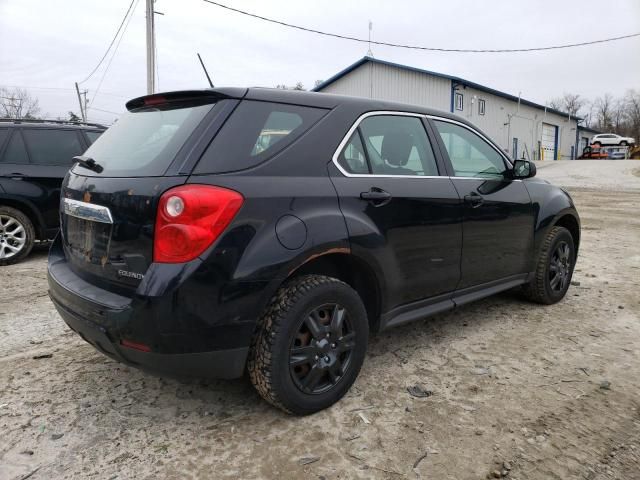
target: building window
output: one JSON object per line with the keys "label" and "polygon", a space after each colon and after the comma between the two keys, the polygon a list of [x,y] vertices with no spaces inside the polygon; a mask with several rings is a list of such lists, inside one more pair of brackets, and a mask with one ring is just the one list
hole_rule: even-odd
{"label": "building window", "polygon": [[479,99],[478,106],[478,114],[481,115],[485,115],[485,100],[483,99]]}
{"label": "building window", "polygon": [[456,92],[455,95],[455,109],[458,110],[462,111],[463,109],[463,94],[458,92]]}

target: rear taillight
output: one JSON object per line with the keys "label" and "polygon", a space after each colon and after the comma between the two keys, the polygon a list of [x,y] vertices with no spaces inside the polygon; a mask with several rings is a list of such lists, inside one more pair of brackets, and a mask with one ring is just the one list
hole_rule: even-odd
{"label": "rear taillight", "polygon": [[154,239],[153,261],[159,263],[183,263],[194,259],[205,251],[220,235],[227,227],[243,204],[243,196],[237,192],[220,187],[201,185],[184,185],[166,191],[160,198],[155,226]]}

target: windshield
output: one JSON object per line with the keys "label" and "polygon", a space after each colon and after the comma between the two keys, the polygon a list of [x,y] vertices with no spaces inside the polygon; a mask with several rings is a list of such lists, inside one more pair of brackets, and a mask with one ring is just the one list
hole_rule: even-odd
{"label": "windshield", "polygon": [[[214,105],[211,104],[181,108],[160,106],[153,108],[146,108],[125,113],[91,145],[84,155],[93,159],[104,168],[99,176],[158,176],[163,175],[189,136]],[[82,175],[96,175],[96,172],[91,172],[85,169],[74,171]]]}

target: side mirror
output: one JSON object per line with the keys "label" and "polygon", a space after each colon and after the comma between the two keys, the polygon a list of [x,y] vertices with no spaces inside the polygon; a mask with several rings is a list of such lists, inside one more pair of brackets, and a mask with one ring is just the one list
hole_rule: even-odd
{"label": "side mirror", "polygon": [[534,177],[537,169],[535,163],[525,160],[514,160],[514,166],[512,171],[512,175],[514,179],[524,179]]}

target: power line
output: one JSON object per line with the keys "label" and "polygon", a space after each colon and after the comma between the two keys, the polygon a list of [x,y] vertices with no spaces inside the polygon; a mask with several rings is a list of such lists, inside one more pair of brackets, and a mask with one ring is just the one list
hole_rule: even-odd
{"label": "power line", "polygon": [[136,0],[132,0],[125,15],[122,20],[116,32],[107,49],[102,57],[96,66],[91,72],[85,79],[77,83],[81,84],[89,80],[98,69],[107,56],[125,22]]}
{"label": "power line", "polygon": [[109,60],[94,94],[91,100],[90,104],[92,105],[99,91],[109,69],[111,64],[117,53],[120,44],[125,34],[137,6],[139,0],[133,0],[131,4],[135,3],[133,10],[130,9],[131,13],[126,22],[126,24],[116,44],[115,48],[111,57]]}
{"label": "power line", "polygon": [[208,3],[240,14],[272,23],[291,28],[307,32],[340,39],[385,46],[417,50],[460,53],[505,53],[528,52],[561,49],[590,45],[609,42],[640,36],[640,32],[627,35],[577,43],[540,47],[513,49],[462,49],[446,48],[428,47],[369,40],[345,35],[321,31],[288,23],[241,10],[210,0],[202,0]]}
{"label": "power line", "polygon": [[[68,92],[75,92],[75,89],[71,88],[55,87],[42,87],[34,86],[12,85],[0,85],[0,88],[4,87],[5,88],[16,88],[28,90],[46,90]],[[130,96],[125,96],[107,92],[102,92],[101,95],[104,95],[119,98],[126,99],[130,99]]]}
{"label": "power line", "polygon": [[117,115],[121,115],[122,112],[118,112],[102,109],[94,107],[88,107],[89,110],[93,110],[101,112],[113,114]]}

